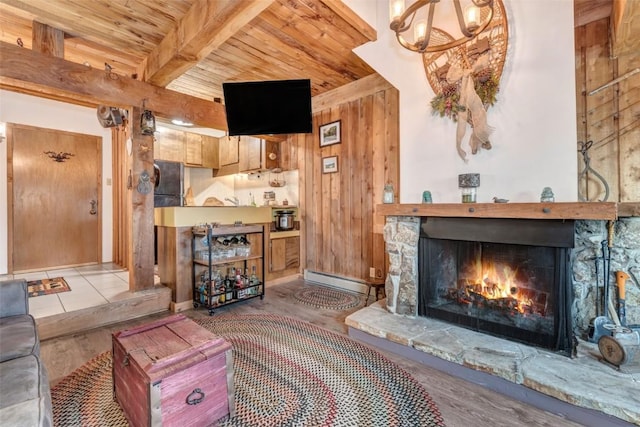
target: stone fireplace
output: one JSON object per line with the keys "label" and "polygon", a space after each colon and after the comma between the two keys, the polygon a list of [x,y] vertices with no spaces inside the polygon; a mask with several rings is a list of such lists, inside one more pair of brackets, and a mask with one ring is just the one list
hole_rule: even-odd
{"label": "stone fireplace", "polygon": [[[595,300],[602,295],[603,271],[596,266],[601,260],[603,241],[611,245],[611,277],[617,269],[628,272],[635,278],[627,283],[627,325],[640,325],[640,286],[635,285],[640,272],[640,217],[620,217],[616,203],[567,203],[533,204],[489,204],[377,205],[376,212],[386,217],[383,232],[389,263],[385,289],[387,297],[348,316],[345,321],[350,335],[371,345],[382,347],[509,396],[518,398],[542,409],[565,415],[569,419],[584,425],[626,425],[621,419],[640,425],[640,407],[636,398],[640,375],[640,359],[626,367],[618,369],[602,362],[597,345],[586,340],[590,322],[596,315]],[[448,242],[442,247],[431,248],[432,265],[425,271],[419,269],[424,218],[530,218],[542,224],[551,219],[571,225],[559,232],[551,222],[547,223],[558,242],[538,245],[553,248],[553,255],[540,255],[564,260],[550,268],[545,263],[529,265],[522,271],[502,274],[517,279],[516,290],[509,286],[502,302],[488,302],[482,287],[493,289],[503,278],[478,279],[467,273],[484,269],[482,253],[494,255],[494,246],[479,249],[475,243],[459,245]],[[465,296],[479,294],[476,301],[465,301],[466,307],[455,307],[467,314],[484,310],[484,306],[499,306],[495,315],[513,314],[514,302],[508,297],[523,291],[531,296],[523,309],[543,318],[554,312],[554,327],[565,331],[572,352],[539,343],[522,344],[522,340],[467,326],[428,316],[452,301],[462,288]],[[468,254],[476,261],[471,268],[455,264],[455,270],[463,270],[448,284],[437,284],[430,297],[422,295],[420,277],[453,262],[447,251]],[[555,280],[566,269],[564,296],[546,288],[532,290],[531,277]],[[460,236],[441,236],[439,222],[434,220],[433,227],[426,227],[436,240],[467,241]],[[528,255],[507,250],[507,255],[521,265]],[[610,290],[615,298],[617,286],[612,278]],[[567,313],[557,313],[557,305],[563,306]],[[460,223],[452,228],[461,233]],[[555,316],[565,317],[564,325]],[[501,248],[496,257],[504,258]],[[444,276],[454,270],[450,265]],[[481,227],[485,233],[491,227]],[[559,401],[567,406],[557,407]],[[541,233],[534,230],[533,237]]]}
{"label": "stone fireplace", "polygon": [[[561,305],[567,309],[565,320],[557,320],[556,328],[564,328],[567,336],[559,338],[566,343],[558,346],[532,342],[532,344],[566,353],[574,338],[586,339],[590,322],[596,315],[596,295],[602,295],[602,267],[598,273],[596,262],[600,254],[601,242],[608,239],[607,221],[593,220],[560,221],[532,220],[547,228],[555,241],[542,242],[537,240],[528,243],[554,248],[548,257],[566,259],[566,263],[556,263],[553,275],[556,280],[564,281],[567,288],[560,294],[555,295],[555,306]],[[386,307],[391,313],[411,316],[428,315],[428,300],[420,307],[419,297],[421,279],[419,262],[421,226],[425,217],[403,216],[387,216],[384,234],[389,261]],[[611,261],[611,274],[617,270],[628,271],[636,276],[640,269],[640,218],[620,218],[615,224]],[[462,234],[467,234],[466,230],[461,230],[456,218],[433,218],[433,225],[426,228],[437,230],[441,224],[453,225],[456,234],[449,236],[442,248],[436,250],[436,269],[445,267],[437,267],[437,263],[444,265],[452,260],[437,260],[449,251],[467,251],[478,254],[477,244],[466,245],[461,249],[452,241],[467,240]],[[640,325],[640,289],[630,281],[627,287],[626,312],[628,325]],[[528,234],[538,239],[547,235],[534,227]],[[536,272],[527,275],[543,276],[545,268],[534,267],[530,268]],[[532,292],[539,298],[546,298],[551,292],[543,290]],[[479,230],[491,234],[496,234],[484,222]],[[531,256],[528,247],[523,254],[513,254],[514,259]],[[615,280],[610,280],[610,291],[615,302]],[[454,291],[450,285],[443,285],[445,293]],[[494,226],[503,227],[507,223],[491,221]],[[506,233],[524,236],[521,231]],[[561,277],[565,268],[569,268],[566,275]],[[459,277],[448,281],[458,283]],[[516,223],[516,229],[520,229],[520,223]],[[432,260],[435,256],[425,255]],[[444,237],[440,233],[434,236]]]}

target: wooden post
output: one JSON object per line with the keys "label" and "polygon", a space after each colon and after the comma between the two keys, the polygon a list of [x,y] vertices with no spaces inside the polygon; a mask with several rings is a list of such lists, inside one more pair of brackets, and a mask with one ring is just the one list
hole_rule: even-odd
{"label": "wooden post", "polygon": [[129,258],[128,266],[129,270],[129,287],[132,292],[148,289],[154,286],[154,194],[153,141],[153,136],[141,134],[140,121],[142,110],[138,107],[133,107],[129,118],[132,128],[131,136],[132,140],[131,173],[132,180],[130,192],[130,196],[127,200],[130,205],[131,218],[129,240],[128,245],[130,249],[128,254]]}

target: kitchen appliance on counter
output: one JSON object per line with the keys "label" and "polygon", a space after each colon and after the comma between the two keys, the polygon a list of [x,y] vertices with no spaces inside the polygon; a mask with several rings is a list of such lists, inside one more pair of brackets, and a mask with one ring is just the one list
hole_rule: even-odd
{"label": "kitchen appliance on counter", "polygon": [[275,216],[275,224],[276,230],[281,231],[288,231],[294,229],[294,210],[278,210],[274,212]]}
{"label": "kitchen appliance on counter", "polygon": [[183,187],[184,167],[181,162],[163,161],[156,161],[154,164],[155,187],[154,192],[154,207],[164,207],[183,206]]}

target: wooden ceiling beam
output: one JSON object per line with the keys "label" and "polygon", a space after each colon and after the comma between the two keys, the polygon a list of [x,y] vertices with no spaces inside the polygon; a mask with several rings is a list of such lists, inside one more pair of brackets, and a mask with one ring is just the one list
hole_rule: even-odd
{"label": "wooden ceiling beam", "polygon": [[144,60],[138,70],[138,78],[158,86],[164,87],[193,67],[202,59],[207,56],[230,38],[240,29],[261,13],[272,4],[274,0],[259,0],[255,1],[237,0],[229,0],[213,2],[209,0],[196,0],[188,12]]}
{"label": "wooden ceiling beam", "polygon": [[178,118],[191,122],[199,126],[227,130],[225,107],[221,104],[186,95],[133,79],[71,62],[63,59],[48,56],[4,42],[0,42],[0,87],[6,89],[83,105],[94,105],[103,104],[122,107],[139,106],[145,101],[146,108],[152,111],[159,117]]}

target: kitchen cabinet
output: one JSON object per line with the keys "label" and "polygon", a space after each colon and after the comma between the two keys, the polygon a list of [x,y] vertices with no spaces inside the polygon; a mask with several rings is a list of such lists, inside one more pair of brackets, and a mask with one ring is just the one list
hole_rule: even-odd
{"label": "kitchen cabinet", "polygon": [[229,136],[219,137],[219,163],[221,167],[231,165],[239,162],[239,137],[234,136],[232,137]]}
{"label": "kitchen cabinet", "polygon": [[219,168],[219,157],[218,138],[210,136],[197,134],[183,131],[166,128],[162,128],[162,130],[156,133],[156,139],[154,143],[154,159],[180,162],[190,167],[199,167],[215,169]]}
{"label": "kitchen cabinet", "polygon": [[191,133],[186,133],[184,148],[185,152],[184,156],[185,160],[184,162],[186,166],[202,166],[203,161],[202,140],[202,135]]}
{"label": "kitchen cabinet", "polygon": [[263,147],[264,141],[259,138],[248,136],[244,136],[240,138],[239,149],[239,171],[243,172],[261,169],[263,164],[262,159]]}
{"label": "kitchen cabinet", "polygon": [[187,133],[185,144],[185,165],[187,166],[208,168],[213,169],[217,169],[219,166],[218,139],[214,137],[190,133]]}
{"label": "kitchen cabinet", "polygon": [[202,138],[202,167],[207,168],[215,169],[219,168],[219,139],[215,137],[203,135]]}
{"label": "kitchen cabinet", "polygon": [[269,272],[275,274],[288,272],[290,274],[294,274],[298,273],[300,262],[300,236],[291,236],[293,237],[275,238],[270,239],[270,259]]}
{"label": "kitchen cabinet", "polygon": [[214,171],[214,176],[221,176],[243,172],[247,172],[277,168],[278,162],[278,146],[277,142],[269,141],[256,137],[250,136],[241,136],[239,137],[223,137],[219,138],[219,167],[217,171]]}
{"label": "kitchen cabinet", "polygon": [[161,131],[156,132],[156,138],[154,142],[154,159],[159,160],[163,160],[181,162],[185,162],[185,132],[167,128],[162,128]]}

